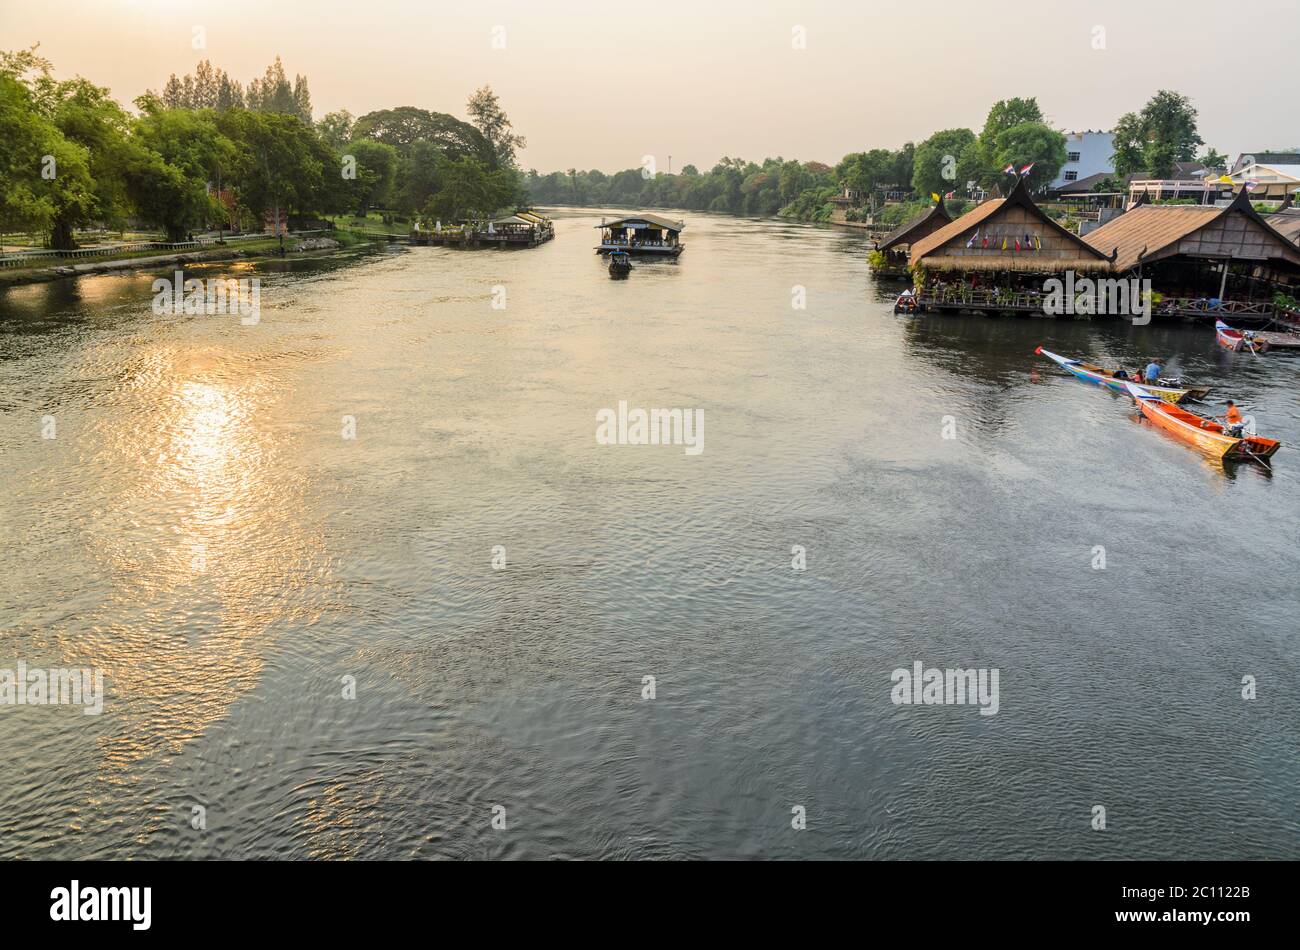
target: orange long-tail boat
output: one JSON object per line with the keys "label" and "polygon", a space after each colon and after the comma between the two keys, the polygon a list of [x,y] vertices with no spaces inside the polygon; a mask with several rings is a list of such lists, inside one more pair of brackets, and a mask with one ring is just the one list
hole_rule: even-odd
{"label": "orange long-tail boat", "polygon": [[1280,442],[1252,435],[1233,436],[1224,424],[1191,412],[1161,399],[1136,384],[1128,383],[1127,387],[1145,417],[1159,427],[1217,459],[1233,461],[1257,461],[1264,462],[1279,450]]}

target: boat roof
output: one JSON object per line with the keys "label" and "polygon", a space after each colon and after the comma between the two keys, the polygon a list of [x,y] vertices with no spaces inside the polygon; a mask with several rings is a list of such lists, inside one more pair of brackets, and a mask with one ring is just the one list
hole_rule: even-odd
{"label": "boat roof", "polygon": [[610,228],[622,226],[627,223],[644,222],[662,228],[675,231],[683,231],[685,226],[683,221],[674,221],[662,216],[648,213],[640,213],[610,221],[604,221],[596,228]]}

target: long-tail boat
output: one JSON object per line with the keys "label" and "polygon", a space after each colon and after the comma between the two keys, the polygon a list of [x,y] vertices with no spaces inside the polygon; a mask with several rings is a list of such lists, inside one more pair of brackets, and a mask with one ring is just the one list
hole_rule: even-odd
{"label": "long-tail boat", "polygon": [[1154,424],[1217,459],[1241,461],[1249,460],[1264,462],[1278,450],[1281,442],[1252,435],[1234,435],[1232,430],[1241,431],[1239,427],[1229,427],[1215,420],[1204,417],[1167,402],[1152,394],[1148,388],[1128,382],[1127,387],[1144,416]]}
{"label": "long-tail boat", "polygon": [[1258,353],[1266,352],[1269,347],[1268,341],[1256,338],[1254,333],[1244,331],[1232,328],[1220,320],[1215,320],[1216,338],[1220,345],[1229,350],[1236,352],[1248,350]]}
{"label": "long-tail boat", "polygon": [[[1064,357],[1046,350],[1039,346],[1034,353],[1047,357],[1060,365],[1077,378],[1098,385],[1104,386],[1117,392],[1128,394],[1126,385],[1130,380],[1125,377],[1116,377],[1114,372],[1095,365]],[[1203,399],[1210,392],[1209,388],[1185,388],[1168,385],[1151,385],[1144,387],[1161,399],[1173,404],[1191,399],[1198,400]]]}

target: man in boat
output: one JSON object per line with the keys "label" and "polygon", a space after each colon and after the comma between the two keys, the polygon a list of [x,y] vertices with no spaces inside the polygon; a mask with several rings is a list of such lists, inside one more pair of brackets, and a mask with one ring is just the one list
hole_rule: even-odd
{"label": "man in boat", "polygon": [[1112,377],[1118,380],[1125,380],[1129,379],[1129,375],[1123,367],[1118,367]]}
{"label": "man in boat", "polygon": [[1147,384],[1156,384],[1161,375],[1161,367],[1159,358],[1152,358],[1151,362],[1146,367],[1144,373]]}
{"label": "man in boat", "polygon": [[1228,435],[1235,437],[1241,437],[1244,424],[1242,416],[1238,408],[1232,400],[1227,400],[1227,408],[1224,418],[1225,428]]}

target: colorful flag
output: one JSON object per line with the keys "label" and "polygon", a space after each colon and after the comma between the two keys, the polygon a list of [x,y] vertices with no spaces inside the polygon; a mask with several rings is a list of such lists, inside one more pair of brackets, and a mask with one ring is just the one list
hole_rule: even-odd
{"label": "colorful flag", "polygon": [[936,203],[940,201],[940,197],[938,193],[931,193],[932,200]]}
{"label": "colorful flag", "polygon": [[1017,252],[1021,251],[1021,242],[1019,238],[1015,238],[1015,249]]}
{"label": "colorful flag", "polygon": [[1035,236],[1035,250],[1041,251],[1042,246],[1041,237],[1036,235]]}
{"label": "colorful flag", "polygon": [[987,234],[983,239],[982,249],[987,249],[989,245],[989,240],[990,240]]}
{"label": "colorful flag", "polygon": [[950,191],[944,195],[944,199],[951,199],[955,197],[955,191]]}
{"label": "colorful flag", "polygon": [[1031,162],[1021,168],[1020,173],[1021,177],[1028,175],[1034,166],[1035,162]]}
{"label": "colorful flag", "polygon": [[1009,163],[1004,169],[1004,173],[1011,174],[1015,172],[1015,168],[1014,163]]}
{"label": "colorful flag", "polygon": [[1008,246],[1007,239],[1004,235],[1002,242],[1001,250],[1006,251]]}
{"label": "colorful flag", "polygon": [[1245,181],[1245,189],[1250,192],[1254,191],[1258,186],[1259,182],[1253,179]]}
{"label": "colorful flag", "polygon": [[1218,181],[1221,183],[1230,184],[1234,184],[1233,180],[1230,176],[1226,175],[1220,175]]}
{"label": "colorful flag", "polygon": [[978,227],[975,232],[966,245],[967,248],[973,248],[976,242],[979,238],[979,232]]}

